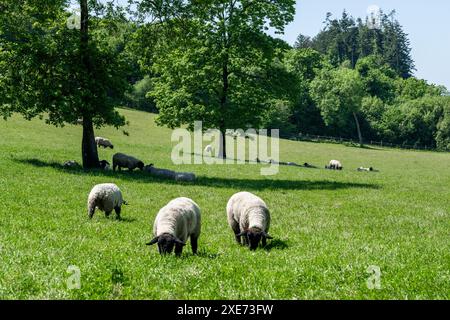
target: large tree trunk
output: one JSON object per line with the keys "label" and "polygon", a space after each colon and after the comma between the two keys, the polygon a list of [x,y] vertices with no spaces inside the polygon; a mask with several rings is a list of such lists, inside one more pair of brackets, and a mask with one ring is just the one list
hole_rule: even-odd
{"label": "large tree trunk", "polygon": [[83,118],[83,126],[82,149],[82,156],[83,168],[87,169],[92,168],[100,168],[97,146],[95,142],[94,130],[93,126],[92,119],[88,118]]}
{"label": "large tree trunk", "polygon": [[357,116],[355,112],[353,112],[353,114],[355,121],[357,129],[358,136],[359,140],[359,143],[362,148],[363,145],[363,138],[361,132],[359,121]]}
{"label": "large tree trunk", "polygon": [[[92,117],[88,111],[83,114],[83,126],[82,149],[82,156],[83,168],[87,169],[92,168],[97,168],[100,166],[94,132]],[[89,52],[89,32],[88,28],[89,24],[88,0],[80,0],[81,18],[80,49],[82,64],[85,70],[86,77],[90,74],[91,66]],[[89,98],[86,94],[83,102],[85,108],[89,109],[90,102]],[[87,90],[90,88],[82,88],[82,89]]]}

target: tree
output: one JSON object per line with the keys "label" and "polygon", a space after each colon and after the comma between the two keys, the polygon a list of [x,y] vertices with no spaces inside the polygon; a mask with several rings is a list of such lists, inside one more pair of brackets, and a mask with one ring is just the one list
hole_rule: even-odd
{"label": "tree", "polygon": [[121,100],[127,86],[120,61],[111,49],[103,45],[91,32],[101,19],[99,18],[91,19],[90,15],[93,9],[97,11],[105,9],[95,1],[79,0],[81,17],[79,28],[68,28],[67,1],[60,0],[40,1],[2,1],[0,15],[1,26],[0,33],[0,72],[2,79],[0,113],[5,119],[15,112],[21,113],[27,120],[37,116],[46,117],[46,123],[61,127],[67,124],[76,124],[79,118],[83,118],[82,159],[84,168],[99,168],[98,154],[94,138],[94,128],[106,125],[121,126],[126,122],[114,108],[116,102]]}
{"label": "tree", "polygon": [[[280,55],[283,48],[287,48],[286,44],[267,35],[264,31],[270,27],[281,33],[285,25],[293,19],[295,0],[272,1],[268,0],[250,1],[211,0],[207,2],[187,1],[179,16],[167,22],[171,35],[170,42],[158,43],[159,54],[153,57],[154,90],[151,92],[160,113],[157,119],[158,124],[174,128],[186,123],[191,129],[195,120],[203,121],[203,128],[218,128],[225,138],[226,129],[257,127],[262,123],[263,115],[268,101],[276,97],[276,91],[271,89],[271,65],[275,58]],[[219,154],[226,158],[225,141],[223,141]]]}
{"label": "tree", "polygon": [[311,86],[311,94],[317,105],[320,109],[324,120],[327,125],[335,124],[342,129],[348,126],[351,116],[356,126],[359,142],[362,147],[363,141],[359,120],[357,115],[360,110],[364,93],[362,82],[358,72],[354,70],[346,68],[339,68],[337,69],[323,69],[317,78],[312,81]]}
{"label": "tree", "polygon": [[284,63],[287,71],[295,77],[295,80],[288,83],[295,83],[295,95],[292,100],[292,113],[291,122],[295,124],[298,132],[306,132],[314,134],[322,134],[325,127],[319,110],[314,103],[311,97],[310,90],[310,84],[320,71],[326,64],[324,56],[311,48],[305,49],[295,49],[287,51],[284,58]]}
{"label": "tree", "polygon": [[[331,13],[328,13],[325,20],[326,26],[318,35],[308,42],[308,45],[323,54],[328,56],[330,62],[336,67],[340,66],[343,62],[348,61],[353,69],[360,58],[375,55],[382,57],[382,62],[388,64],[400,77],[405,78],[411,77],[415,68],[411,53],[410,41],[402,26],[395,18],[395,10],[388,14],[380,13],[380,26],[374,28],[369,22],[368,18],[364,20],[360,18],[355,20],[345,10],[340,19],[332,19]],[[305,39],[301,35],[301,39]]]}

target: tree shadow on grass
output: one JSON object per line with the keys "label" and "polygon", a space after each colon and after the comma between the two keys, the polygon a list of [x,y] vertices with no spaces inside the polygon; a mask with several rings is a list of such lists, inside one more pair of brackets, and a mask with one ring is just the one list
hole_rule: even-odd
{"label": "tree shadow on grass", "polygon": [[48,162],[37,159],[15,159],[14,161],[24,164],[31,165],[41,168],[52,168],[67,174],[101,176],[115,178],[143,183],[163,183],[171,185],[202,186],[218,188],[228,188],[240,190],[335,190],[352,188],[367,189],[378,189],[381,187],[376,184],[360,183],[340,182],[325,180],[297,180],[275,179],[272,176],[268,178],[258,179],[242,179],[217,177],[197,176],[195,181],[190,182],[182,181],[176,181],[152,176],[147,173],[140,171],[135,171],[131,172],[127,171],[108,171],[97,169],[89,170],[85,170],[81,168],[65,168],[62,164],[55,162]]}

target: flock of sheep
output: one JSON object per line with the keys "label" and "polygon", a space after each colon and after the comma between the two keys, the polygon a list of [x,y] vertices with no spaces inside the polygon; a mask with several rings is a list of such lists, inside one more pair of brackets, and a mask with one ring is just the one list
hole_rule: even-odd
{"label": "flock of sheep", "polygon": [[[153,239],[147,245],[158,244],[159,254],[170,254],[174,250],[176,255],[180,255],[189,237],[193,254],[197,254],[198,240],[201,230],[201,211],[198,205],[191,199],[184,197],[180,197],[170,201],[167,205],[160,209],[155,219],[153,227]],[[264,201],[252,193],[246,192],[240,192],[233,195],[229,200],[226,208],[228,223],[234,233],[237,242],[241,245],[241,236],[244,245],[255,251],[261,241],[264,247],[267,239],[273,239],[268,233],[270,222],[270,213]],[[114,211],[120,220],[121,205],[126,204],[118,186],[112,183],[95,185],[88,197],[88,214],[91,219],[97,208],[105,213],[107,217]]]}
{"label": "flock of sheep", "polygon": [[[180,255],[189,237],[193,253],[197,254],[198,240],[201,230],[201,211],[198,205],[191,199],[185,197],[181,197],[172,200],[165,206],[159,210],[154,222],[153,231],[154,238],[146,245],[158,244],[159,254],[169,254],[174,250],[176,255]],[[247,246],[252,250],[256,250],[260,243],[265,247],[268,239],[273,239],[268,233],[270,222],[270,212],[265,202],[257,196],[248,192],[240,192],[233,195],[229,200],[226,207],[227,221],[235,236],[236,241]],[[126,203],[118,186],[112,183],[95,185],[88,197],[88,217],[92,218],[97,208],[105,213],[107,218],[114,210],[118,219],[120,219],[122,205]],[[116,153],[113,157],[113,170],[125,168],[131,171],[137,168],[147,171],[156,175],[168,176],[177,179],[178,174],[189,178],[190,173],[177,173],[170,170],[154,168],[153,164],[146,166],[141,160],[122,153]],[[107,138],[95,137],[96,142],[99,147],[114,149],[113,144]],[[334,170],[344,170],[341,162],[337,160],[332,160],[324,168]],[[105,159],[100,162],[102,168],[110,169],[109,164]],[[372,167],[368,168],[360,167],[357,171],[375,171]],[[211,146],[206,146],[205,152],[212,153]],[[316,168],[305,162],[304,167]],[[286,163],[286,165],[298,165],[294,163]]]}

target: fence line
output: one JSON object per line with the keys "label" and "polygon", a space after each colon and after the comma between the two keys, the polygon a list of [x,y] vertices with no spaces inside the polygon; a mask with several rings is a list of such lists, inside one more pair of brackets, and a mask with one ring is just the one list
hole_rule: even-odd
{"label": "fence line", "polygon": [[[322,136],[318,135],[303,134],[299,134],[295,136],[286,136],[280,135],[281,138],[298,141],[321,142],[342,144],[345,143],[349,143],[359,145],[359,141],[351,139],[339,137]],[[401,149],[415,150],[438,151],[450,152],[450,149],[439,150],[434,147],[418,145],[396,144],[380,141],[374,141],[364,141],[364,145],[369,145],[374,146],[394,148]]]}

